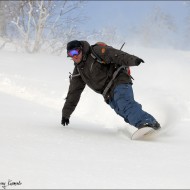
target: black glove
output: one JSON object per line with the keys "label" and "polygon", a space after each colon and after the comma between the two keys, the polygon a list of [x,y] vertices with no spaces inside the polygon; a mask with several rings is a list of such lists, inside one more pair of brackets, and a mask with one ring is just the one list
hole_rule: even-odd
{"label": "black glove", "polygon": [[62,117],[61,124],[64,126],[69,124],[69,119],[64,117]]}
{"label": "black glove", "polygon": [[137,66],[141,64],[141,62],[144,63],[144,61],[142,59],[138,58],[137,58],[135,62],[135,63]]}

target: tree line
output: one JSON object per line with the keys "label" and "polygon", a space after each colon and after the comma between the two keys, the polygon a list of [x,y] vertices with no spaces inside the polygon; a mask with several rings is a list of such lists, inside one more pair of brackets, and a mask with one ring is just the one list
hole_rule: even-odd
{"label": "tree line", "polygon": [[174,40],[179,33],[179,29],[174,18],[169,14],[163,11],[160,7],[156,7],[140,24],[127,27],[126,36],[122,36],[118,34],[119,29],[113,26],[105,26],[100,29],[95,30],[89,33],[81,30],[77,27],[81,23],[87,21],[87,17],[80,12],[81,8],[85,6],[86,1],[74,1],[64,0],[60,1],[50,0],[20,0],[16,1],[0,1],[0,38],[3,39],[0,44],[0,50],[8,43],[12,43],[18,48],[23,48],[26,52],[35,53],[44,50],[52,53],[61,54],[69,40],[76,39],[82,39],[95,42],[96,41],[104,41],[111,44],[121,44],[128,39],[135,40],[146,46],[156,46],[157,43],[164,43],[173,46],[180,46],[180,44],[190,49],[190,32],[190,4],[187,0],[184,3],[188,13],[185,24],[185,28],[187,32],[182,35],[180,43]]}
{"label": "tree line", "polygon": [[[66,1],[43,0],[27,0],[23,1],[0,1],[0,36],[5,39],[4,45],[9,42],[12,42],[16,44],[20,44],[27,52],[32,53],[38,52],[42,49],[46,49],[53,53],[56,52],[61,52],[65,46],[66,42],[70,40],[75,34],[80,35],[80,33],[77,29],[76,23],[81,22],[84,18],[80,15],[78,15],[77,11],[82,5],[84,1],[72,1],[64,0]],[[74,14],[69,14],[72,12]]]}

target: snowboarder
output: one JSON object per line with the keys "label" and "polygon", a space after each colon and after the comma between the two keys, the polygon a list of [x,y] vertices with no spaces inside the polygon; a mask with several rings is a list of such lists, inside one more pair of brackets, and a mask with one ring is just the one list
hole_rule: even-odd
{"label": "snowboarder", "polygon": [[105,102],[110,105],[112,109],[114,109],[117,114],[124,118],[125,122],[126,122],[138,129],[148,126],[156,130],[160,128],[160,125],[153,116],[146,112],[142,110],[142,106],[134,100],[132,85],[132,80],[129,71],[129,66],[137,66],[144,62],[143,60],[135,56],[114,48],[103,43],[97,43],[91,46],[87,41],[82,41],[74,40],[67,43],[67,56],[72,58],[74,62],[75,67],[73,73],[70,77],[70,84],[68,92],[65,103],[62,110],[62,117],[61,124],[65,126],[69,124],[69,120],[72,113],[75,109],[79,101],[81,94],[84,89],[86,84],[92,89],[99,94],[103,95]]}

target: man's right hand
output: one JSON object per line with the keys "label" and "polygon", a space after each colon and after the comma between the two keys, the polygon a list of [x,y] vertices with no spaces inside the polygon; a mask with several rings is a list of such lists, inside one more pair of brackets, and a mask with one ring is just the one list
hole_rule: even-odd
{"label": "man's right hand", "polygon": [[143,62],[145,61],[139,58],[137,58],[135,62],[135,63],[137,66],[141,64],[141,63],[145,63]]}
{"label": "man's right hand", "polygon": [[63,115],[61,122],[62,125],[64,126],[69,124],[69,119],[64,117]]}

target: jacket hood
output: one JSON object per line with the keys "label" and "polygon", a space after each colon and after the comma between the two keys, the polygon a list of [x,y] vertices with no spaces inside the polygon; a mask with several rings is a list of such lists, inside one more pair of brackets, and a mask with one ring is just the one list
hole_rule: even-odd
{"label": "jacket hood", "polygon": [[83,51],[84,54],[88,54],[90,50],[90,44],[86,41],[80,41],[82,45]]}
{"label": "jacket hood", "polygon": [[82,45],[83,59],[84,60],[85,60],[90,52],[90,44],[86,41],[80,41]]}

